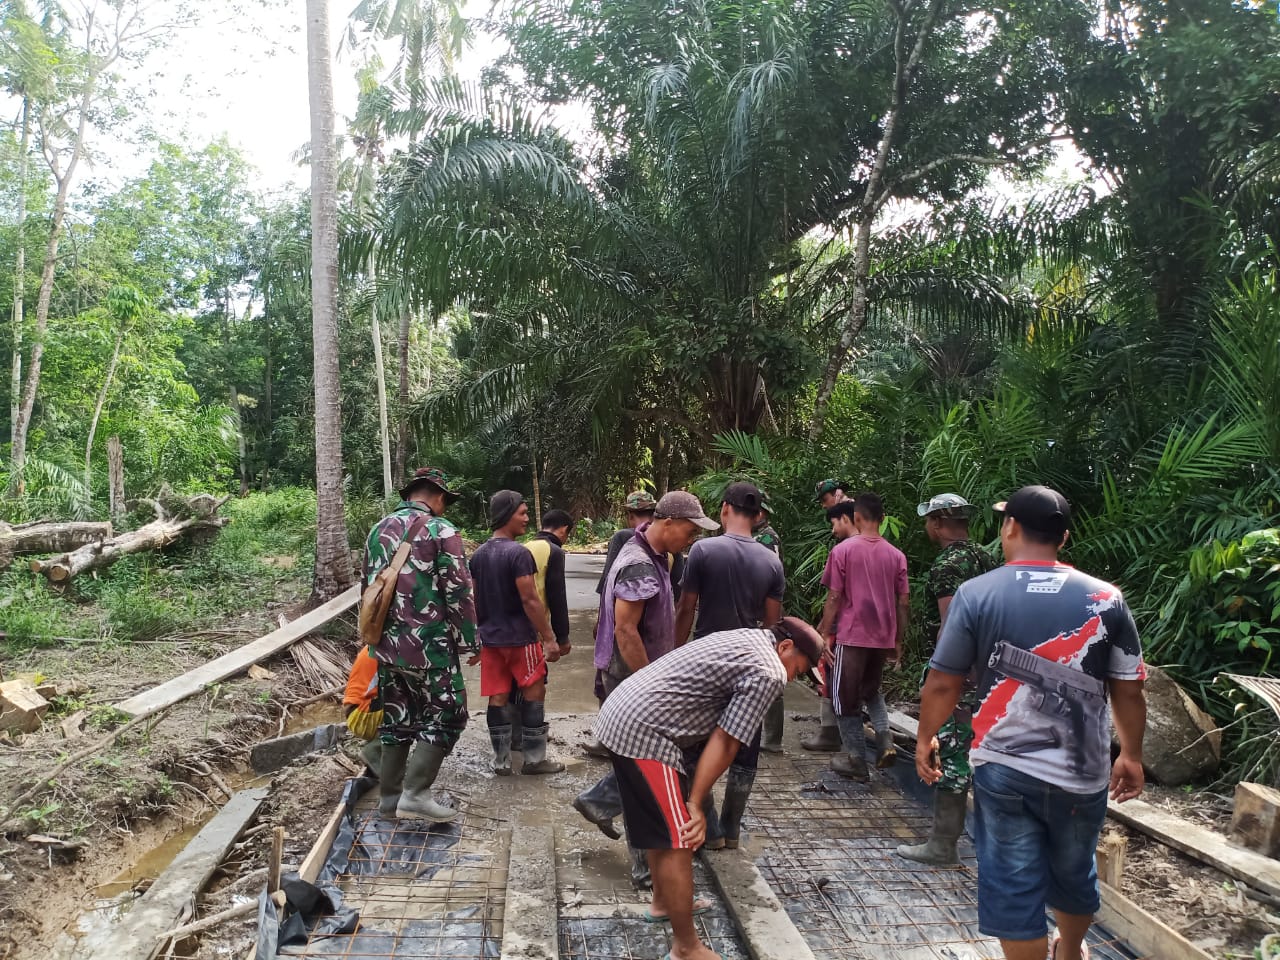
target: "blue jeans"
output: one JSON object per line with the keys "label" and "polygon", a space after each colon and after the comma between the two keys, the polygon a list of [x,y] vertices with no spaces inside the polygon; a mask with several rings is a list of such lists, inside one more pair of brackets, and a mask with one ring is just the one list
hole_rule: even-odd
{"label": "blue jeans", "polygon": [[979,929],[984,935],[1009,940],[1035,940],[1047,935],[1046,906],[1067,914],[1085,916],[1094,914],[1100,906],[1095,857],[1097,842],[1107,811],[1107,789],[1093,794],[1072,793],[1001,764],[985,763],[974,767],[976,841],[979,868],[978,889]]}

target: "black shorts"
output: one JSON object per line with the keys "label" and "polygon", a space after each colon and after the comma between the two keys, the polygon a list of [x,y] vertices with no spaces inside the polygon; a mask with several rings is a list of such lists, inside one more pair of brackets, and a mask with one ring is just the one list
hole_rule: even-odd
{"label": "black shorts", "polygon": [[658,761],[645,759],[634,759],[612,754],[612,763],[619,783],[624,817],[629,845],[636,849],[692,849],[681,840],[681,829],[689,821],[685,801],[688,791],[688,781],[684,774]]}

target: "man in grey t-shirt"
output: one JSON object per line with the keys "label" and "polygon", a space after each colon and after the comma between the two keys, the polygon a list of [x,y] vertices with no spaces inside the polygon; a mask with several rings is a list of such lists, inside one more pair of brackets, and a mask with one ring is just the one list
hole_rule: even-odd
{"label": "man in grey t-shirt", "polygon": [[[721,508],[722,535],[696,542],[690,550],[676,616],[676,643],[685,643],[692,626],[695,639],[726,631],[772,626],[780,619],[786,580],[780,558],[754,539],[752,531],[762,500],[759,489],[747,481],[730,484],[723,494]],[[740,843],[740,822],[755,779],[762,735],[758,729],[752,741],[739,752],[726,777],[724,802],[720,818],[724,845],[735,849]],[[720,846],[719,839],[713,836],[707,846]]]}
{"label": "man in grey t-shirt", "polygon": [[[1056,556],[1067,540],[1071,510],[1062,495],[1044,486],[1024,487],[995,509],[1005,514],[1000,534],[1007,565],[960,584],[949,606],[922,695],[916,754],[918,774],[930,785],[940,780],[937,731],[953,712],[970,671],[977,670],[979,706],[973,717],[973,761],[980,932],[1000,939],[1007,960],[1043,960],[1050,947],[1046,936],[1045,907],[1054,909],[1059,927],[1051,952],[1055,960],[1081,960],[1083,939],[1100,904],[1094,853],[1109,797],[1121,803],[1138,795],[1143,788],[1142,745],[1145,726],[1144,667],[1137,630],[1119,588],[1060,563]],[[1120,745],[1120,756],[1111,764],[1109,722],[1113,716]]]}

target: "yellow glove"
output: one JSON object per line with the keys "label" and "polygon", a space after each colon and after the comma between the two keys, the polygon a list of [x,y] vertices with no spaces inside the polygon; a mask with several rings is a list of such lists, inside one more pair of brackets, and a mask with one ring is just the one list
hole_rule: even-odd
{"label": "yellow glove", "polygon": [[348,728],[355,737],[368,741],[374,739],[377,735],[383,719],[384,711],[380,709],[368,710],[358,707],[347,716],[346,721]]}

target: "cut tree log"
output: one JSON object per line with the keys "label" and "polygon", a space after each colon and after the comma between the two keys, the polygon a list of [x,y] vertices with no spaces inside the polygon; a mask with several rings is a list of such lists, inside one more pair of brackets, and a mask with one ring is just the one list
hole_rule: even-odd
{"label": "cut tree log", "polygon": [[23,554],[44,554],[65,552],[112,538],[113,532],[110,522],[70,522],[36,521],[12,526],[0,521],[0,570],[8,565],[15,556]]}
{"label": "cut tree log", "polygon": [[[185,519],[171,519],[164,510],[157,519],[135,530],[110,538],[87,544],[56,557],[31,562],[32,571],[44,574],[52,583],[63,583],[86,571],[103,568],[128,555],[139,552],[159,549],[195,531],[217,529],[230,521],[212,515],[213,509],[204,515]],[[216,501],[215,510],[229,498]]]}

